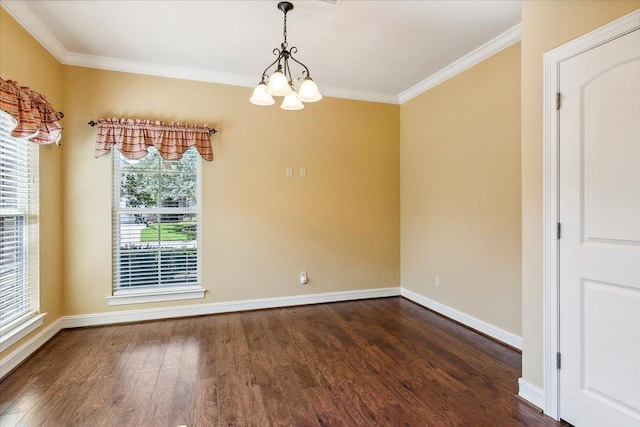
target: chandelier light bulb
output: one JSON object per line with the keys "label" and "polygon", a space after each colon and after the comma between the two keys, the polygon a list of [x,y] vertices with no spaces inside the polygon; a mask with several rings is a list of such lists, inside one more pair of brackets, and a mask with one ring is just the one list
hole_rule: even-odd
{"label": "chandelier light bulb", "polygon": [[298,97],[300,101],[305,102],[316,102],[322,99],[322,96],[319,91],[317,86],[313,80],[309,77],[306,77],[300,87]]}
{"label": "chandelier light bulb", "polygon": [[280,108],[284,110],[300,110],[304,108],[304,104],[299,100],[298,95],[295,91],[290,91],[292,92],[285,96],[282,103]]}
{"label": "chandelier light bulb", "polygon": [[272,105],[276,102],[271,95],[267,91],[267,85],[262,82],[258,84],[254,90],[253,94],[250,99],[250,102],[255,105],[264,106],[268,106]]}
{"label": "chandelier light bulb", "polygon": [[285,74],[279,69],[273,73],[269,79],[268,85],[266,90],[268,94],[275,96],[285,96],[291,93],[292,90]]}

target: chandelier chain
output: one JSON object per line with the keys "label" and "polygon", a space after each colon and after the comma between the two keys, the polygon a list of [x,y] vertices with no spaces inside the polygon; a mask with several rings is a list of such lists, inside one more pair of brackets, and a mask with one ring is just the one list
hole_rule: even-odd
{"label": "chandelier chain", "polygon": [[284,16],[284,27],[283,32],[284,40],[283,44],[286,48],[287,44],[287,14],[285,11]]}

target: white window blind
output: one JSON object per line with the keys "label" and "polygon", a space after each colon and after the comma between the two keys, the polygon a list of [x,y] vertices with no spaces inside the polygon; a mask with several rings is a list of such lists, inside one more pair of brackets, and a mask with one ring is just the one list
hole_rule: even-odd
{"label": "white window blind", "polygon": [[162,290],[192,289],[201,287],[201,236],[200,173],[201,163],[200,156],[194,148],[187,150],[180,161],[164,161],[155,148],[149,147],[149,155],[139,160],[128,160],[114,149],[113,154],[114,159],[113,224],[114,296],[135,292],[152,292]]}
{"label": "white window blind", "polygon": [[10,335],[13,330],[19,328],[39,311],[39,279],[38,218],[39,213],[38,198],[38,160],[39,146],[24,139],[13,138],[9,131],[15,127],[12,116],[0,110],[0,338]]}

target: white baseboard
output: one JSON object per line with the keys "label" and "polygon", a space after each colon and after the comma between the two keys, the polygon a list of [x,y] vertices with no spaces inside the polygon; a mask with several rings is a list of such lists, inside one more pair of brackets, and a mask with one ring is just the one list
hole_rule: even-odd
{"label": "white baseboard", "polygon": [[174,307],[132,310],[82,315],[66,316],[60,318],[55,322],[29,341],[0,361],[0,379],[25,360],[61,330],[71,328],[153,320],[253,310],[334,302],[397,296],[400,296],[400,288],[396,287],[386,288],[294,296],[193,305]]}
{"label": "white baseboard", "polygon": [[1,379],[25,360],[32,354],[53,337],[62,329],[62,318],[60,318],[39,333],[34,337],[14,351],[8,356],[0,360],[0,379]]}
{"label": "white baseboard", "polygon": [[542,410],[544,407],[545,400],[544,391],[532,385],[526,381],[522,378],[519,378],[518,381],[519,388],[518,395],[519,396]]}
{"label": "white baseboard", "polygon": [[63,328],[71,328],[143,321],[234,312],[283,307],[366,299],[396,296],[400,296],[400,288],[395,287],[391,288],[385,288],[356,291],[350,291],[260,299],[213,303],[161,308],[131,310],[103,313],[68,316],[62,318]]}
{"label": "white baseboard", "polygon": [[401,296],[402,296],[416,303],[463,324],[473,329],[483,333],[516,349],[522,350],[522,338],[519,336],[462,312],[418,294],[405,288],[401,288]]}
{"label": "white baseboard", "polygon": [[[406,289],[397,287],[293,296],[203,304],[196,304],[184,306],[120,311],[62,317],[22,346],[0,361],[0,379],[17,366],[62,329],[154,320],[263,309],[376,298],[402,296],[406,298],[518,349],[522,349],[522,339],[518,336]],[[531,402],[542,408],[541,403]],[[523,396],[527,400],[532,401]]]}

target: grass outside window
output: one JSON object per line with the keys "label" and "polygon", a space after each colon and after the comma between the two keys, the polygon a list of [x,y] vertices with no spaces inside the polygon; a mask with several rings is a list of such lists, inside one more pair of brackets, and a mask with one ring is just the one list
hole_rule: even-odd
{"label": "grass outside window", "polygon": [[191,241],[196,239],[196,224],[193,222],[183,222],[179,223],[171,223],[151,224],[149,225],[141,231],[140,240],[142,242],[158,242],[158,230],[160,230],[160,241]]}

